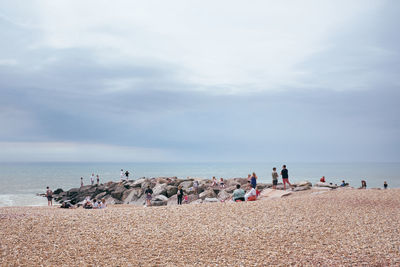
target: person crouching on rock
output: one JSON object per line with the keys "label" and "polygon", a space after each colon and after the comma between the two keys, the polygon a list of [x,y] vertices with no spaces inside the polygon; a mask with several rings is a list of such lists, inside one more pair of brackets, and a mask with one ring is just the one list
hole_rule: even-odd
{"label": "person crouching on rock", "polygon": [[151,204],[151,202],[153,191],[150,187],[150,186],[149,184],[145,192],[146,198],[146,202],[147,206],[150,206]]}
{"label": "person crouching on rock", "polygon": [[178,205],[182,205],[183,194],[183,190],[181,185],[178,186],[177,197],[177,203]]}

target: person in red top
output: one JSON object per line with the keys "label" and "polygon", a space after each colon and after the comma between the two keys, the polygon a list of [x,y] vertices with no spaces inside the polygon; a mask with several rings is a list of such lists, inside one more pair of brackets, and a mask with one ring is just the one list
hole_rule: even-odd
{"label": "person in red top", "polygon": [[324,176],[322,176],[321,180],[320,178],[320,182],[321,182],[325,183],[326,181]]}

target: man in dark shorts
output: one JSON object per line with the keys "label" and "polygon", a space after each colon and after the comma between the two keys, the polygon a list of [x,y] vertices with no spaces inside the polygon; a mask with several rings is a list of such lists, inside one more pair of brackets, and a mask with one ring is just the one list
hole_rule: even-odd
{"label": "man in dark shorts", "polygon": [[273,168],[272,177],[272,184],[273,184],[272,188],[275,189],[276,189],[276,187],[278,183],[278,179],[279,175],[276,170],[276,167]]}
{"label": "man in dark shorts", "polygon": [[52,198],[53,200],[52,193],[53,195],[52,189],[51,191],[47,185],[46,195],[48,202],[48,206],[52,206]]}
{"label": "man in dark shorts", "polygon": [[292,186],[290,182],[289,183],[288,168],[287,170],[286,165],[283,165],[281,173],[282,178],[284,186],[284,190],[286,190],[286,183],[290,185],[289,186],[293,187]]}
{"label": "man in dark shorts", "polygon": [[150,206],[151,204],[151,202],[153,191],[150,187],[150,186],[149,184],[145,192],[147,206]]}

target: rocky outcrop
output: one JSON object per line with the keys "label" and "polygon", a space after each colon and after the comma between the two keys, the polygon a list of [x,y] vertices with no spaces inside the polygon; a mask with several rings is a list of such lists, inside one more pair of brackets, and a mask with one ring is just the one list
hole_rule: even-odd
{"label": "rocky outcrop", "polygon": [[[145,204],[145,191],[149,186],[153,191],[153,196],[151,204],[155,206],[173,205],[177,204],[177,195],[178,185],[182,186],[184,193],[187,197],[187,201],[182,201],[185,203],[201,203],[226,201],[230,199],[234,190],[236,189],[236,185],[240,184],[242,189],[247,190],[247,178],[242,178],[224,179],[225,187],[216,186],[212,186],[212,181],[205,179],[180,179],[176,177],[160,177],[156,178],[141,178],[137,180],[132,180],[120,182],[108,182],[103,184],[88,185],[77,188],[73,188],[67,191],[58,188],[53,195],[54,199],[59,202],[65,201],[69,201],[73,204],[81,203],[87,197],[100,200],[104,198],[108,204],[126,204],[141,205]],[[262,191],[261,197],[272,198],[285,196],[293,192],[311,189],[311,183],[307,181],[293,183],[293,191],[274,190],[270,189],[273,185],[269,184],[258,183],[258,190]],[[194,194],[193,183],[194,180],[198,181],[198,194]],[[325,186],[326,189],[337,188],[329,184],[317,183],[316,186]],[[277,189],[283,189],[282,184],[278,184]]]}

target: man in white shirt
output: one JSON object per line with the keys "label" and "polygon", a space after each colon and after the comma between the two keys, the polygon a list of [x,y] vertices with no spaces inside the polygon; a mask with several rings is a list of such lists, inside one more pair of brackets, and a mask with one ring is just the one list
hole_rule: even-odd
{"label": "man in white shirt", "polygon": [[250,190],[245,194],[245,200],[248,201],[248,198],[254,196],[256,197],[257,193],[255,188],[253,188],[250,184],[249,186]]}
{"label": "man in white shirt", "polygon": [[91,183],[91,185],[94,185],[94,181],[95,177],[93,172],[90,179]]}

